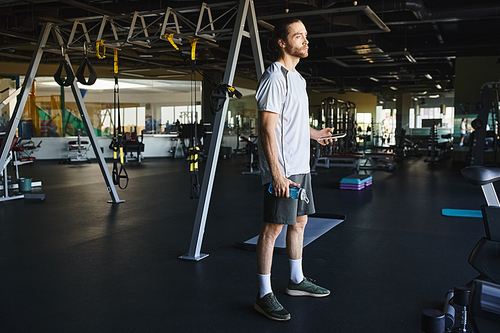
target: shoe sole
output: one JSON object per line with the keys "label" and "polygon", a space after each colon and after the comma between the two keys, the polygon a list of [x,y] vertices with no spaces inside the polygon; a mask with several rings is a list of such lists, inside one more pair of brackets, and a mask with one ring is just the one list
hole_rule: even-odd
{"label": "shoe sole", "polygon": [[331,294],[330,293],[330,292],[326,294],[319,294],[311,293],[306,291],[296,290],[291,290],[287,288],[286,289],[285,291],[288,295],[293,296],[302,296],[319,297],[317,298],[325,297]]}
{"label": "shoe sole", "polygon": [[286,318],[279,318],[271,316],[264,311],[261,307],[254,303],[254,309],[262,314],[268,318],[272,320],[279,321],[286,321],[291,319],[291,316],[289,316]]}

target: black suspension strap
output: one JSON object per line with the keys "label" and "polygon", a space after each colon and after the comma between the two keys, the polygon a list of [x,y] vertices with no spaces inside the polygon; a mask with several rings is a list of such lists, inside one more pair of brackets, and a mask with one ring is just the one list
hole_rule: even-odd
{"label": "black suspension strap", "polygon": [[[127,188],[129,181],[129,177],[124,165],[123,143],[124,139],[122,134],[122,130],[120,112],[119,90],[118,79],[118,54],[116,48],[114,51],[114,77],[115,81],[114,88],[114,108],[115,120],[114,133],[112,141],[111,146],[113,150],[113,164],[112,177],[113,183],[121,189]],[[121,179],[126,179],[126,182],[124,186],[121,185]],[[118,170],[118,163],[120,163],[120,167]]]}
{"label": "black suspension strap", "polygon": [[[76,77],[81,84],[86,85],[92,85],[96,82],[97,78],[97,75],[87,56],[87,46],[85,42],[84,45],[84,57],[81,61],[78,69],[76,73]],[[88,79],[85,78],[85,71],[86,67],[88,69],[89,75]]]}
{"label": "black suspension strap", "polygon": [[[200,149],[198,143],[198,120],[196,108],[196,90],[195,71],[192,71],[191,78],[191,121],[193,125],[192,130],[193,132],[189,150],[190,160],[190,176],[191,184],[190,199],[199,199],[200,194],[201,190],[201,186],[199,183],[199,179],[198,162]],[[190,40],[191,48],[191,61],[194,63],[196,59],[196,49],[197,39]],[[193,82],[195,86],[193,90]],[[194,95],[194,101],[192,100]]]}
{"label": "black suspension strap", "polygon": [[[54,80],[61,86],[70,86],[73,82],[75,78],[75,76],[71,67],[65,58],[65,53],[64,46],[61,46],[61,58],[59,66],[54,75]],[[66,74],[65,78],[62,77],[63,69]]]}

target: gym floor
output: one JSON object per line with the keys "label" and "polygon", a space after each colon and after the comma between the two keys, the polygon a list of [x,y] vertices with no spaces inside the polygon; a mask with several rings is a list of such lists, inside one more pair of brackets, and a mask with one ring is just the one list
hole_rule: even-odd
{"label": "gym floor", "polygon": [[441,309],[448,289],[465,284],[478,275],[467,262],[469,254],[484,232],[481,219],[448,217],[440,215],[443,208],[478,209],[484,202],[480,188],[470,184],[461,177],[460,170],[466,165],[449,160],[433,165],[424,162],[424,158],[408,159],[398,164],[394,172],[372,171],[373,185],[361,191],[339,190],[339,182],[342,177],[352,174],[354,170],[341,168],[319,169],[313,181],[317,213],[341,214],[348,216],[345,221],[306,247],[304,253],[304,273],[332,291],[329,297],[322,299],[289,297],[284,292],[289,272],[287,255],[275,254],[272,279],[274,291],[281,302],[293,315],[289,322],[271,321],[255,311],[252,306],[258,289],[255,253],[236,248],[233,243],[244,241],[258,234],[261,221],[261,188],[259,176],[243,176],[249,157],[245,155],[219,161],[202,251],[210,256],[199,262],[181,260],[177,257],[188,252],[198,200],[189,200],[190,184],[187,161],[171,159],[146,159],[143,164],[127,164],[130,181],[128,188],[117,192],[127,202],[117,205],[106,203],[110,198],[97,163],[85,164],[59,164],[55,161],[40,161],[20,167],[21,176],[42,180],[46,201],[16,200],[0,203],[0,332],[334,332],[338,333],[369,332],[420,333],[420,312],[427,308]]}

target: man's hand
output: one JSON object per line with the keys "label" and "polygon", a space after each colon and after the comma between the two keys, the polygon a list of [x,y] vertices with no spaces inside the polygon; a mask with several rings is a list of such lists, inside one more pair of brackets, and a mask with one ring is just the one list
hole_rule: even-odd
{"label": "man's hand", "polygon": [[295,183],[292,181],[284,177],[282,177],[277,179],[273,179],[272,184],[272,186],[274,190],[274,195],[278,197],[283,197],[288,198],[289,196],[289,185],[293,186],[300,187],[300,184]]}
{"label": "man's hand", "polygon": [[[311,129],[311,139],[315,140],[322,145],[327,145],[336,140],[330,137],[331,136],[333,132],[333,128],[326,128],[319,130]],[[323,137],[327,137],[323,139],[321,139]]]}

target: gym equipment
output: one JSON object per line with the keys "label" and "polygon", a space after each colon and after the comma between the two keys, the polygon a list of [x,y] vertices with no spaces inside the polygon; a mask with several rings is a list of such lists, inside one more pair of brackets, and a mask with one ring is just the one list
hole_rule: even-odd
{"label": "gym equipment", "polygon": [[[500,204],[493,183],[500,180],[500,168],[491,168],[475,165],[471,165],[461,170],[464,178],[474,185],[480,185],[487,203],[481,207],[486,236],[480,239],[471,254],[468,261],[481,275],[466,286],[455,287],[451,300],[448,292],[444,311],[447,319],[447,328],[455,322],[455,332],[472,332],[467,327],[467,321],[472,316],[467,314],[469,310],[476,315],[480,326],[482,322],[482,317],[500,319],[500,309],[500,270]],[[478,290],[484,287],[488,282],[487,290],[482,302],[476,300],[481,296],[477,294]],[[449,303],[460,310],[460,323],[455,319],[455,310],[448,306]],[[478,333],[482,329],[487,333],[492,332],[486,328],[475,328],[474,332]],[[472,285],[476,294],[474,298],[470,296]],[[495,325],[499,325],[487,320],[485,325]],[[475,300],[470,303],[470,299]]]}
{"label": "gym equipment", "polygon": [[[305,228],[303,246],[305,247],[341,223],[346,219],[346,215],[324,214],[315,214],[308,217],[308,221]],[[275,242],[275,252],[283,254],[287,254],[286,245],[286,237],[287,227],[285,224],[282,230]],[[236,242],[234,246],[241,249],[255,251],[256,245],[259,237],[258,235],[243,242]]]}
{"label": "gym equipment", "polygon": [[460,319],[459,326],[455,328],[454,332],[472,332],[469,330],[467,330],[467,316],[468,318],[467,312],[469,304],[469,300],[470,290],[467,286],[458,286],[454,288],[453,304],[457,306],[461,310],[460,315]]}
{"label": "gym equipment", "polygon": [[74,162],[79,162],[84,161],[90,163],[91,161],[87,154],[90,147],[90,143],[86,140],[81,139],[82,130],[76,130],[77,136],[77,140],[68,141],[67,152],[68,156],[66,161],[69,163]]}
{"label": "gym equipment", "polygon": [[469,259],[469,263],[481,274],[486,278],[500,285],[500,204],[494,188],[493,183],[500,180],[500,168],[488,168],[481,166],[470,166],[462,169],[462,175],[472,184],[481,186],[487,204],[481,206],[486,236],[481,239],[473,250]]}
{"label": "gym equipment", "polygon": [[[143,159],[142,153],[144,152],[145,146],[143,142],[143,133],[138,137],[136,132],[126,132],[125,135],[124,153],[125,155],[125,164],[132,160],[137,160],[141,164]],[[134,153],[136,154],[134,157]]]}
{"label": "gym equipment", "polygon": [[[61,46],[61,58],[59,66],[56,72],[53,76],[54,80],[62,87],[67,87],[71,85],[75,79],[75,76],[72,69],[65,56],[66,50],[64,46]],[[63,73],[63,69],[66,74],[67,75],[64,79],[62,75]]]}
{"label": "gym equipment", "polygon": [[[206,166],[199,200],[188,254],[180,256],[180,259],[184,259],[198,261],[207,257],[209,255],[200,253],[208,211],[215,175],[215,174],[224,127],[229,100],[227,91],[221,111],[216,113],[215,118],[213,132],[210,144]],[[240,0],[237,10],[226,69],[224,73],[223,82],[227,82],[227,85],[231,86],[233,81],[242,39],[244,34],[250,38],[251,42],[257,77],[259,80],[264,70],[264,65],[257,26],[257,22],[255,9],[251,0]],[[249,32],[244,32],[245,23],[248,23]]]}
{"label": "gym equipment", "polygon": [[372,185],[372,177],[373,176],[369,175],[354,174],[343,178],[342,179],[340,183],[340,189],[357,190],[361,190],[367,187]]}
{"label": "gym equipment", "polygon": [[483,216],[481,211],[479,210],[474,210],[454,209],[442,209],[442,215],[444,216],[463,217],[467,217],[482,218]]}
{"label": "gym equipment", "polygon": [[438,310],[428,309],[422,311],[421,318],[421,328],[423,332],[428,333],[444,333],[445,329],[445,318],[444,313]]}
{"label": "gym equipment", "polygon": [[[483,85],[481,89],[481,102],[477,103],[478,116],[471,124],[474,130],[471,134],[469,140],[471,143],[469,152],[471,165],[482,165],[484,161],[484,154],[486,142],[486,135],[488,119],[490,112],[492,113],[494,119],[498,122],[500,115],[500,103],[499,99],[500,85],[500,81],[498,82],[488,82]],[[494,140],[493,145],[494,157],[493,161],[496,165],[496,152],[498,148],[497,140]],[[493,126],[494,133],[493,137],[498,137],[498,126]],[[495,96],[493,101],[492,95]]]}
{"label": "gym equipment", "polygon": [[446,295],[446,298],[443,310],[443,312],[445,316],[445,329],[449,330],[450,329],[454,326],[455,322],[455,314],[456,312],[454,307],[453,306],[452,301],[454,294],[454,289],[450,289]]}
{"label": "gym equipment", "polygon": [[383,152],[377,153],[378,152],[371,153],[363,152],[361,159],[365,162],[360,162],[359,169],[364,170],[376,170],[393,171],[396,165],[395,158],[395,154],[391,153],[381,153]]}
{"label": "gym equipment", "polygon": [[[9,178],[10,178],[7,174],[7,168],[8,164],[12,161],[15,154],[12,149],[17,142],[17,137],[15,137],[11,144],[11,146],[7,157],[1,169],[0,176],[0,190],[3,190],[3,194],[0,198],[0,202],[17,199],[34,199],[45,200],[45,194],[35,194],[29,193],[17,194],[12,196],[8,193],[10,189],[16,189],[20,190],[19,181],[21,178],[17,176],[18,183],[14,183],[10,182]],[[0,145],[2,145],[4,141],[4,138],[0,138]],[[27,192],[31,191],[32,183],[30,178],[30,184],[29,191],[24,191]],[[41,187],[41,182],[38,182],[37,185]],[[23,190],[27,190],[27,188],[23,188]],[[16,167],[16,173],[17,171],[17,165]]]}
{"label": "gym equipment", "polygon": [[472,286],[470,294],[469,320],[472,327],[473,331],[477,333],[500,332],[500,287],[499,285],[479,280],[474,280]]}
{"label": "gym equipment", "polygon": [[[114,107],[115,123],[112,141],[109,148],[113,150],[113,165],[112,174],[113,184],[118,186],[121,190],[127,188],[129,181],[128,174],[124,165],[124,140],[122,132],[120,109],[118,74],[118,53],[116,49],[114,51],[114,77],[115,81],[114,86]],[[121,178],[126,180],[124,187],[121,183]],[[118,171],[118,162],[120,164],[120,168]]]}
{"label": "gym equipment", "polygon": [[[96,82],[97,78],[97,75],[87,56],[87,45],[88,44],[84,43],[84,57],[81,61],[78,69],[75,75],[78,80],[78,82],[84,85],[92,85]],[[85,78],[85,69],[87,68],[89,75],[88,79]]]}
{"label": "gym equipment", "polygon": [[439,142],[438,138],[437,127],[438,124],[435,122],[430,129],[430,137],[428,141],[429,147],[429,157],[425,159],[425,162],[436,163],[440,161],[444,157],[449,155],[453,149],[452,138],[452,134],[441,135],[441,138],[448,140],[443,142]]}
{"label": "gym equipment", "polygon": [[[45,23],[43,26],[29,66],[21,88],[20,97],[12,114],[11,119],[6,130],[6,135],[0,147],[0,166],[4,165],[9,155],[10,147],[21,118],[27,99],[43,54],[47,49],[47,42],[51,32],[53,30],[59,48],[64,50],[64,41],[60,29],[52,23]],[[104,179],[111,197],[111,203],[120,203],[125,201],[120,200],[114,187],[101,150],[96,137],[79,88],[75,79],[71,83],[71,89],[73,94],[87,133],[98,161]],[[70,65],[70,61],[67,52],[64,52],[64,60]],[[69,73],[73,73],[72,68],[67,66]],[[69,81],[67,77],[65,82]]]}
{"label": "gym equipment", "polygon": [[245,152],[250,155],[250,161],[248,164],[250,171],[245,171],[241,173],[244,175],[260,175],[260,172],[258,162],[259,157],[258,156],[258,137],[255,137],[253,141],[243,136],[240,136],[241,140],[245,142],[246,142]]}
{"label": "gym equipment", "polygon": [[319,159],[323,156],[330,156],[347,154],[356,151],[356,132],[357,128],[356,123],[356,106],[353,102],[339,100],[332,97],[328,97],[321,102],[321,107],[318,114],[318,122],[317,129],[328,128],[333,128],[333,135],[340,135],[339,140],[333,145],[329,145],[324,147],[320,147],[319,154]]}

